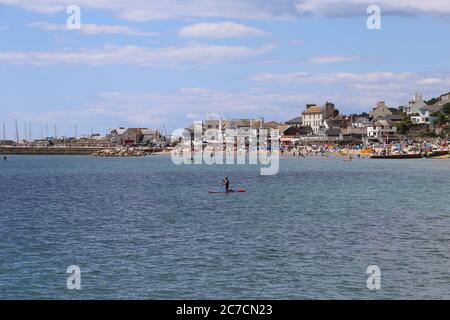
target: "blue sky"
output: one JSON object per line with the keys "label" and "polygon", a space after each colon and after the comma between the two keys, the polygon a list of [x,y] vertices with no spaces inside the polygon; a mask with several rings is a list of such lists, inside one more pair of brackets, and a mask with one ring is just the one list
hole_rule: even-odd
{"label": "blue sky", "polygon": [[[299,115],[307,103],[323,104],[326,100],[333,101],[343,113],[368,111],[381,99],[391,106],[404,105],[415,92],[421,92],[426,99],[450,91],[449,59],[450,3],[445,0],[420,1],[412,0],[387,1],[349,0],[288,0],[266,1],[254,0],[206,1],[82,0],[76,1],[54,0],[0,0],[0,84],[2,96],[0,104],[0,121],[6,122],[7,138],[14,139],[14,120],[18,121],[23,136],[23,123],[32,123],[34,137],[40,136],[40,125],[57,123],[59,134],[71,135],[76,122],[79,133],[106,132],[108,128],[120,126],[137,126],[176,129],[210,114],[225,117],[263,117],[267,120],[284,121]],[[81,9],[81,30],[66,30],[67,5],[77,4]],[[368,30],[366,7],[376,3],[381,8],[382,30]]]}

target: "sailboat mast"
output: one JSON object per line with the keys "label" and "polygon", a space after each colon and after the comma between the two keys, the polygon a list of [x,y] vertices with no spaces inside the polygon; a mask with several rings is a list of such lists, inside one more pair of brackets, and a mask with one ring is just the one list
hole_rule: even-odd
{"label": "sailboat mast", "polygon": [[2,127],[3,131],[3,140],[6,141],[6,131],[5,122],[3,122],[3,129]]}
{"label": "sailboat mast", "polygon": [[24,140],[27,141],[28,137],[27,128],[26,123],[24,123]]}
{"label": "sailboat mast", "polygon": [[17,120],[15,120],[15,124],[16,138],[16,142],[18,145],[19,141],[19,133]]}

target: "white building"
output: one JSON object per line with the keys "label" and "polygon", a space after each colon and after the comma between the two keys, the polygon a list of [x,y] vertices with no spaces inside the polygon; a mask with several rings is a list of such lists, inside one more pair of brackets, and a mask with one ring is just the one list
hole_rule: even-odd
{"label": "white building", "polygon": [[431,116],[431,112],[432,113],[429,108],[425,107],[420,109],[419,109],[417,113],[418,115],[411,116],[411,119],[413,123],[418,124],[429,124],[429,125],[433,124],[437,121],[437,117]]}
{"label": "white building", "polygon": [[427,105],[423,99],[421,94],[418,94],[416,93],[407,106],[404,107],[404,113],[405,111],[407,115],[410,115],[419,113],[420,109],[421,109],[427,106]]}
{"label": "white building", "polygon": [[389,142],[397,138],[397,127],[393,125],[392,121],[384,120],[378,120],[371,123],[367,128],[367,139],[370,141],[375,141],[384,143],[385,142]]}
{"label": "white building", "polygon": [[306,109],[302,114],[302,125],[306,127],[311,127],[313,134],[316,135],[320,132],[320,128],[324,126],[324,121],[329,118],[332,117],[335,110],[334,104],[327,102],[324,107],[321,108],[316,105],[307,105]]}

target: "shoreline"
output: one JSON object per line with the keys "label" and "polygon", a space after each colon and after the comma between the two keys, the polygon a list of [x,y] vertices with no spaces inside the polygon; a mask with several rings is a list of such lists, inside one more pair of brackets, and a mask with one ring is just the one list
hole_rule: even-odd
{"label": "shoreline", "polygon": [[[115,148],[93,147],[28,147],[6,146],[0,146],[0,155],[4,156],[13,155],[32,155],[41,156],[52,155],[97,156],[106,150],[110,150]],[[352,157],[354,158],[369,159],[377,153],[368,154],[359,150],[343,149],[339,151],[327,151],[323,152],[307,151],[300,152],[286,151],[279,154],[281,158],[327,158],[331,157],[336,158],[347,158]],[[140,156],[170,156],[172,151],[166,150],[150,152],[140,152]],[[126,155],[126,152],[125,155],[115,154],[100,156],[103,157],[135,157],[135,155]],[[431,158],[445,160],[450,158],[450,152],[449,154]],[[418,155],[415,153],[411,153],[408,155]],[[248,151],[244,155],[249,156]],[[236,150],[235,155],[238,153]],[[441,150],[444,152],[447,150]]]}

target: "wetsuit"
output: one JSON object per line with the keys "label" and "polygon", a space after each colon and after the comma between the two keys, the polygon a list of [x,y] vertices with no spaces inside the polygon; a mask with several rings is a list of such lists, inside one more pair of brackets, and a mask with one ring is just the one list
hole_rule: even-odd
{"label": "wetsuit", "polygon": [[229,181],[230,180],[226,179],[224,181],[225,188],[228,193],[229,190]]}

